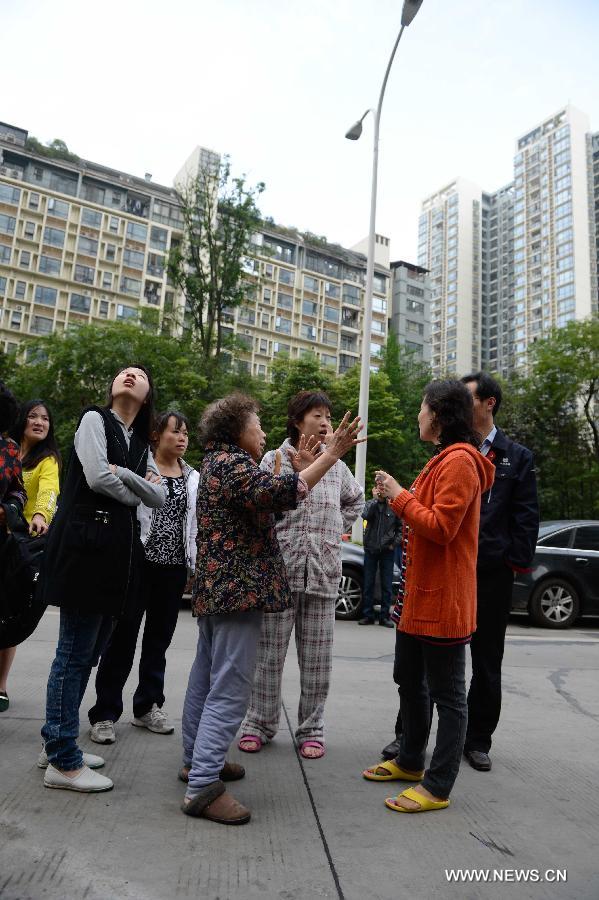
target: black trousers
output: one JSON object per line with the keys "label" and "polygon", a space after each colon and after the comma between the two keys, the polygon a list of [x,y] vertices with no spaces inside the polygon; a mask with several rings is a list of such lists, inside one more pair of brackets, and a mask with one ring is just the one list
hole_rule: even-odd
{"label": "black trousers", "polygon": [[139,682],[133,698],[133,713],[135,717],[143,716],[150,711],[155,702],[160,708],[164,703],[164,683],[166,663],[166,652],[172,640],[176,625],[187,572],[185,565],[165,566],[146,561],[144,563],[142,588],[137,606],[131,613],[118,621],[107,647],[101,658],[95,684],[97,697],[95,705],[89,710],[89,719],[92,725],[99,721],[117,721],[123,713],[123,689],[132,668],[142,617],[146,615],[139,668]]}
{"label": "black trousers", "polygon": [[468,695],[468,725],[465,749],[488,753],[491,747],[493,734],[499,722],[502,696],[501,673],[506,630],[511,604],[514,573],[505,564],[493,568],[477,572],[477,629],[471,640],[472,678]]}
{"label": "black trousers", "polygon": [[399,687],[403,727],[398,762],[401,767],[413,771],[424,769],[425,753],[429,737],[431,721],[431,701],[437,706],[438,724],[435,745],[430,764],[424,775],[423,786],[434,795],[443,799],[448,798],[458,775],[467,727],[467,710],[465,676],[465,644],[447,645],[430,644],[404,632],[399,632]]}

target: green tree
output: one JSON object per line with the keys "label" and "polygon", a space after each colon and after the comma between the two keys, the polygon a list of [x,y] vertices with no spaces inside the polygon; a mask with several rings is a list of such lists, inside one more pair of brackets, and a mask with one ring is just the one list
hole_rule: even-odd
{"label": "green tree", "polygon": [[233,177],[229,160],[225,157],[217,173],[207,168],[177,190],[183,221],[183,240],[171,249],[167,263],[168,275],[183,294],[186,302],[185,320],[190,324],[206,367],[218,367],[222,350],[236,343],[227,339],[223,326],[227,310],[240,305],[253,289],[243,284],[244,256],[249,250],[251,237],[261,223],[257,200],[265,185],[248,186],[243,177]]}

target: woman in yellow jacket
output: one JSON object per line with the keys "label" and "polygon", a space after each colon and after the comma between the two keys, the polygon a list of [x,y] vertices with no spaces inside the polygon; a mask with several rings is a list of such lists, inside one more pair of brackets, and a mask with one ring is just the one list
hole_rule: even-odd
{"label": "woman in yellow jacket", "polygon": [[[60,455],[56,442],[52,417],[49,409],[44,401],[37,399],[24,404],[21,408],[12,436],[20,446],[23,480],[27,495],[27,500],[24,510],[24,515],[30,526],[31,535],[42,535],[47,531],[55,511],[59,490]],[[0,650],[0,713],[8,709],[7,679],[16,651],[16,646]]]}

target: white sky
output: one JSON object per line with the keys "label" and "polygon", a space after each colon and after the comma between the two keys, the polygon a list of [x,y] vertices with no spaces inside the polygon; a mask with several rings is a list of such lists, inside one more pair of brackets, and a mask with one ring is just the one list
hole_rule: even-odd
{"label": "white sky", "polygon": [[[383,74],[399,26],[402,0],[168,0],[79,0],[0,0],[0,119],[22,127],[44,142],[59,136],[80,156],[138,175],[151,172],[155,181],[168,184],[196,143],[230,154],[235,170],[267,185],[260,204],[263,214],[349,246],[365,236],[368,230],[373,124],[367,118],[360,142],[345,141],[344,133],[367,107],[376,105]],[[599,4],[594,0],[425,0],[417,17],[404,33],[390,77],[382,115],[377,230],[391,237],[392,258],[415,259],[418,216],[422,199],[459,174],[490,191],[511,180],[515,138],[569,101],[590,115],[592,129],[599,130]]]}

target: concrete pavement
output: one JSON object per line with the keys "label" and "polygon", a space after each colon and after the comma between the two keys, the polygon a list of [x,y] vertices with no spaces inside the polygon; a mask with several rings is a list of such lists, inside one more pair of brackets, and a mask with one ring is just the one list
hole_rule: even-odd
{"label": "concrete pavement", "polygon": [[[230,758],[244,763],[248,775],[231,790],[253,810],[250,825],[231,828],[185,817],[178,809],[185,789],[177,780],[182,700],[195,646],[195,627],[188,612],[182,612],[167,665],[167,708],[177,727],[174,736],[156,736],[129,726],[130,708],[117,727],[117,744],[100,750],[83,737],[82,746],[104,755],[116,788],[110,793],[86,796],[42,788],[43,773],[36,766],[47,676],[56,643],[58,614],[50,610],[34,636],[19,649],[10,683],[11,709],[0,717],[0,899],[5,900],[155,900],[253,898],[284,900],[334,898],[385,900],[447,898],[519,898],[598,900],[597,832],[599,717],[599,631],[589,627],[558,633],[510,625],[506,651],[504,713],[493,751],[493,772],[477,773],[464,763],[448,811],[407,817],[384,809],[384,797],[401,789],[401,785],[373,784],[360,778],[361,769],[377,760],[379,748],[391,738],[398,697],[391,679],[394,631],[337,622],[333,685],[328,707],[327,757],[317,762],[300,761],[294,750],[288,720],[294,725],[299,688],[295,655],[291,651],[284,678],[285,713],[276,741],[254,757],[233,750]],[[567,883],[515,883],[520,871],[567,869]],[[493,883],[448,883],[445,869],[483,869],[483,877],[511,879]],[[82,735],[94,692],[89,690],[82,707]],[[130,705],[133,678],[125,690]]]}

